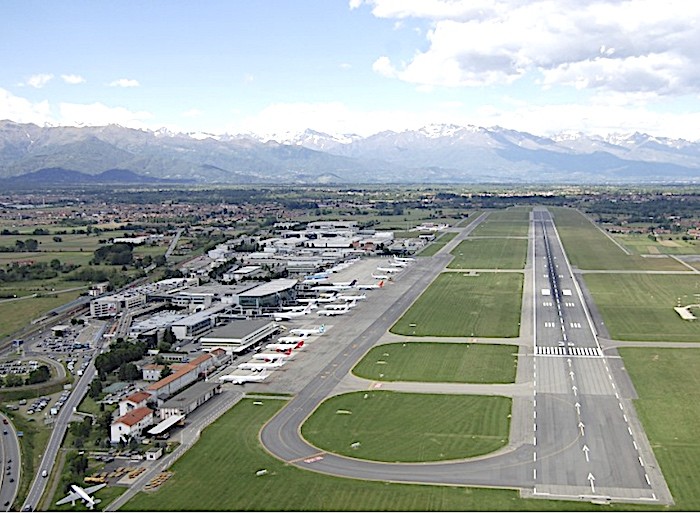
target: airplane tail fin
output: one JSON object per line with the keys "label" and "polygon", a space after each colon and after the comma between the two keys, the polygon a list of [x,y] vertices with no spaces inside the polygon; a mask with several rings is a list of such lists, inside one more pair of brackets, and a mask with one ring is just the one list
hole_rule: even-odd
{"label": "airplane tail fin", "polygon": [[380,288],[382,288],[384,284],[384,280],[381,280],[378,285],[379,285]]}
{"label": "airplane tail fin", "polygon": [[357,279],[355,279],[351,282],[350,286],[355,286],[357,282]]}

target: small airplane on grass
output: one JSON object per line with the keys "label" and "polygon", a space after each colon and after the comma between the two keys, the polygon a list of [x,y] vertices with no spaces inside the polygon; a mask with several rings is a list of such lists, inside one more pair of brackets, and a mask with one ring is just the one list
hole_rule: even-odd
{"label": "small airplane on grass", "polygon": [[58,506],[69,503],[74,506],[77,500],[81,500],[90,510],[94,509],[95,505],[102,501],[93,497],[92,494],[106,486],[106,483],[102,483],[88,488],[83,488],[78,485],[72,484],[70,486],[72,490],[70,494],[56,502],[57,507]]}

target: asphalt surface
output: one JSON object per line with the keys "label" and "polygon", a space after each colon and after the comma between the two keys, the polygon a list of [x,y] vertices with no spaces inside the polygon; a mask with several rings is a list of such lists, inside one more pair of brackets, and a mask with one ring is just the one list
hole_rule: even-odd
{"label": "asphalt surface", "polygon": [[[16,497],[20,480],[21,462],[21,456],[19,443],[16,432],[13,425],[5,415],[0,414],[0,422],[2,422],[3,434],[0,440],[0,461],[2,473],[0,476],[0,511],[9,511]],[[10,479],[15,480],[10,483]],[[9,423],[4,424],[5,420]]]}
{"label": "asphalt surface", "polygon": [[[50,472],[56,462],[56,458],[67,430],[71,416],[86,394],[90,383],[95,375],[94,357],[82,375],[74,384],[70,395],[55,419],[49,441],[43,455],[35,477],[25,500],[22,509],[28,507],[36,509],[48,483],[48,479],[41,476],[41,472],[45,469]],[[97,349],[95,355],[99,354],[102,342],[102,329],[95,335],[94,344]]]}
{"label": "asphalt surface", "polygon": [[524,496],[651,503],[669,503],[671,499],[661,474],[647,469],[658,467],[630,402],[620,394],[616,380],[627,377],[619,362],[609,364],[598,342],[593,324],[549,213],[544,208],[533,211],[522,311],[529,316],[522,319],[521,334],[529,339],[530,354],[520,354],[518,381],[531,380],[531,397],[523,398],[522,387],[508,390],[514,397],[510,446],[492,455],[465,461],[412,464],[379,463],[349,458],[323,452],[307,443],[300,435],[300,426],[321,402],[338,390],[357,361],[386,334],[388,329],[441,271],[449,259],[445,254],[476,226],[483,216],[467,227],[444,251],[432,258],[419,259],[411,265],[411,283],[398,283],[386,301],[396,300],[369,326],[355,324],[355,329],[345,328],[350,341],[338,340],[342,350],[261,430],[260,441],[270,453],[282,460],[309,470],[338,476],[391,482],[490,486],[520,488]]}

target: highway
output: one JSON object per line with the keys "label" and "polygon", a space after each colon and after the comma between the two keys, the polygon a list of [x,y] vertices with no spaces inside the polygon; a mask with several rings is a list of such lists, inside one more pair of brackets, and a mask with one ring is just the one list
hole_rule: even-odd
{"label": "highway", "polygon": [[[43,454],[41,462],[24,503],[22,509],[28,508],[36,509],[47,485],[48,479],[41,476],[42,470],[46,469],[50,473],[55,463],[58,452],[66,433],[71,416],[84,397],[96,372],[93,356],[82,377],[74,383],[70,396],[54,420],[53,427],[48,444]],[[103,327],[95,336],[93,344],[96,349],[95,356],[101,351]]]}
{"label": "highway", "polygon": [[12,424],[5,415],[0,414],[0,418],[2,423],[3,434],[0,443],[0,461],[2,472],[0,476],[0,510],[5,511],[9,511],[16,498],[20,481],[21,461],[21,456],[19,443],[16,432]]}
{"label": "highway", "polygon": [[[532,215],[527,271],[531,273],[524,291],[523,305],[530,308],[531,319],[523,319],[523,327],[531,341],[529,354],[520,354],[518,378],[524,376],[532,385],[531,397],[514,397],[511,442],[507,448],[492,455],[464,461],[414,464],[377,463],[325,453],[307,443],[300,435],[300,426],[321,402],[334,393],[334,388],[440,272],[449,259],[444,253],[429,259],[418,259],[411,267],[412,283],[380,317],[357,336],[263,428],[259,438],[266,449],[281,460],[308,470],[344,477],[392,482],[506,487],[519,488],[524,496],[651,503],[667,503],[671,500],[660,472],[647,472],[647,467],[657,467],[645,436],[629,402],[621,395],[615,377],[624,372],[619,364],[611,365],[600,347],[585,304],[548,211],[536,208]],[[455,244],[483,220],[482,216],[465,229]]]}

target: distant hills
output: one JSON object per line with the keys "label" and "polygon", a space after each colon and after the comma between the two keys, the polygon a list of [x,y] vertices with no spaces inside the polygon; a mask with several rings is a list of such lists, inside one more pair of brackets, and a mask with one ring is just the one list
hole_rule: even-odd
{"label": "distant hills", "polygon": [[264,137],[252,134],[224,135],[136,130],[114,125],[99,127],[48,127],[0,120],[0,178],[11,179],[8,183],[143,183],[182,182],[248,184],[409,183],[615,183],[700,182],[700,143],[638,134],[598,137],[581,134],[564,134],[549,138],[497,127],[485,128],[472,126],[436,125],[400,132],[385,131],[366,137],[354,135],[335,135],[309,130],[296,134],[283,134]]}

